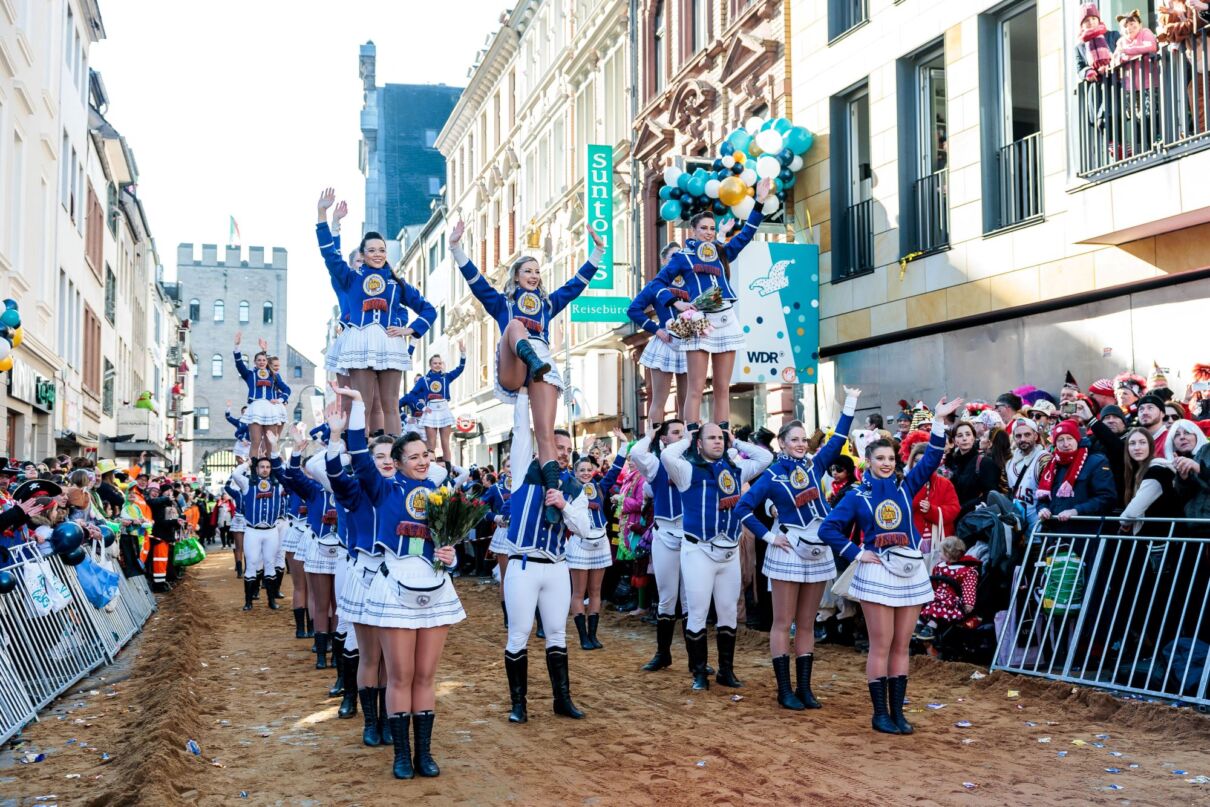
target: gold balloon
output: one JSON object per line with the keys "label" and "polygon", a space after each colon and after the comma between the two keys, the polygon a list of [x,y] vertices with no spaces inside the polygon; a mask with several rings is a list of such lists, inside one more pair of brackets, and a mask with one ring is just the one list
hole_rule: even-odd
{"label": "gold balloon", "polygon": [[11,355],[0,360],[0,372],[8,371],[12,369],[13,365],[13,359]]}
{"label": "gold balloon", "polygon": [[11,343],[13,348],[19,347],[23,340],[23,326],[19,326],[14,331]]}
{"label": "gold balloon", "polygon": [[758,146],[754,139],[749,145],[748,152],[752,158],[756,158],[760,156],[764,153],[762,149]]}
{"label": "gold balloon", "polygon": [[745,185],[744,190],[746,196],[753,197],[754,195],[754,187]]}
{"label": "gold balloon", "polygon": [[720,183],[718,199],[726,205],[730,207],[738,203],[745,195],[745,190],[746,186],[740,178],[736,176],[729,176]]}
{"label": "gold balloon", "polygon": [[745,163],[747,156],[744,152],[736,150],[732,155],[736,163]]}

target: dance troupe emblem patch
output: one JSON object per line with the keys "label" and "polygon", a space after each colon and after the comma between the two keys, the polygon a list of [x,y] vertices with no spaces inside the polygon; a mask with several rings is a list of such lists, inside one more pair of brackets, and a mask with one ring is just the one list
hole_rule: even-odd
{"label": "dance troupe emblem patch", "polygon": [[726,495],[730,495],[734,493],[737,488],[735,480],[730,471],[725,470],[720,473],[717,481],[720,490]]}
{"label": "dance troupe emblem patch", "polygon": [[262,492],[268,492],[270,489],[270,481],[261,479],[258,484],[258,490]]}
{"label": "dance troupe emblem patch", "polygon": [[791,473],[789,479],[793,488],[801,490],[805,488],[809,482],[808,474],[800,467],[796,467]]}
{"label": "dance troupe emblem patch", "polygon": [[583,485],[582,490],[587,499],[594,499],[596,496],[595,486],[591,482]]}
{"label": "dance troupe emblem patch", "polygon": [[899,526],[902,520],[902,511],[896,503],[890,500],[884,500],[875,510],[875,522],[881,529],[886,530],[894,529]]}
{"label": "dance troupe emblem patch", "polygon": [[707,263],[716,261],[718,257],[718,251],[716,245],[712,242],[703,242],[698,245],[696,252],[697,258],[701,261]]}
{"label": "dance troupe emblem patch", "polygon": [[541,305],[540,298],[535,294],[531,292],[525,292],[519,298],[517,302],[518,307],[525,315],[532,316],[539,312]]}
{"label": "dance troupe emblem patch", "polygon": [[438,380],[434,380],[430,382],[429,387],[431,391],[436,393],[441,391],[441,382]]}
{"label": "dance troupe emblem patch", "polygon": [[367,295],[374,296],[380,295],[386,289],[386,281],[379,275],[375,274],[371,274],[366,276],[363,282],[363,290]]}
{"label": "dance troupe emblem patch", "polygon": [[412,518],[417,519],[424,519],[427,506],[428,491],[424,488],[417,488],[407,496],[405,502],[407,511]]}

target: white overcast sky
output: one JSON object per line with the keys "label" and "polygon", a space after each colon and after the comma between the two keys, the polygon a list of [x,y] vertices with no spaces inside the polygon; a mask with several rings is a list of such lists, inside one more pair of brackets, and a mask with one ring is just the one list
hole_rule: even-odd
{"label": "white overcast sky", "polygon": [[168,279],[175,277],[177,243],[227,243],[229,215],[238,221],[246,260],[248,246],[283,247],[289,251],[288,337],[291,344],[322,365],[323,326],[334,299],[314,240],[315,200],[323,186],[333,185],[350,206],[349,222],[363,221],[364,185],[357,163],[362,86],[358,78],[359,45],[371,39],[377,44],[377,82],[383,83],[439,83],[465,87],[467,71],[511,0],[342,0],[213,0],[198,4],[136,0],[100,0],[107,38],[91,48],[91,64],[104,78],[111,102],[106,118],[127,138],[139,166],[139,189]]}

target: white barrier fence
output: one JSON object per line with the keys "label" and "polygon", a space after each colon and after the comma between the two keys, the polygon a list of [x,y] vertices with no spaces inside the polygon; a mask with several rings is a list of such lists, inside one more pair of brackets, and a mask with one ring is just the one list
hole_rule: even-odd
{"label": "white barrier fence", "polygon": [[1053,521],[1039,525],[1028,539],[1021,564],[1017,567],[1011,603],[998,624],[998,647],[991,668],[1203,707],[1210,706],[1207,688],[1210,667],[1210,519],[1142,519],[1138,535],[1118,518],[1077,517],[1065,522]]}
{"label": "white barrier fence", "polygon": [[98,667],[114,660],[118,652],[141,628],[156,607],[155,599],[144,576],[127,578],[119,571],[119,594],[103,608],[95,608],[84,594],[74,568],[67,566],[55,555],[44,557],[32,543],[10,549],[13,565],[5,568],[17,577],[16,589],[0,597],[0,743],[7,741],[54,699]]}

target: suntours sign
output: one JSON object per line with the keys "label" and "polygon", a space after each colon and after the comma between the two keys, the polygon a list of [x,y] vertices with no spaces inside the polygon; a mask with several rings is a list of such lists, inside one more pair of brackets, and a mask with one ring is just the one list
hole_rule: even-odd
{"label": "suntours sign", "polygon": [[[613,191],[612,187],[613,157],[612,146],[589,144],[587,148],[587,163],[585,195],[586,224],[605,241],[606,246],[600,266],[589,285],[590,289],[612,290],[614,286],[614,274],[612,253],[613,247],[612,225],[613,219]],[[595,247],[589,236],[586,250],[591,253]]]}

